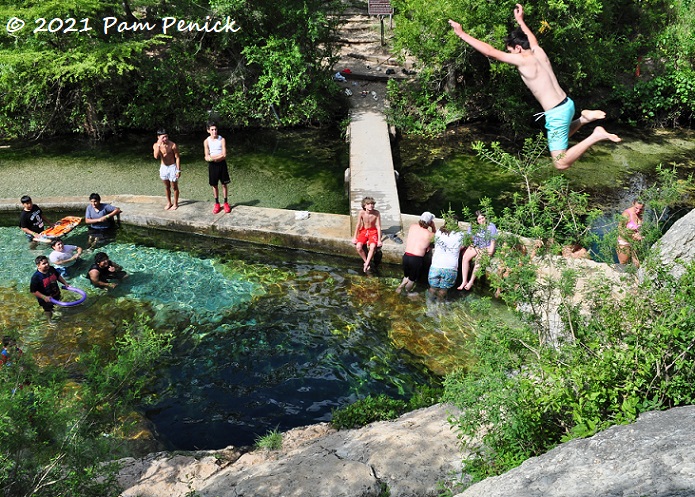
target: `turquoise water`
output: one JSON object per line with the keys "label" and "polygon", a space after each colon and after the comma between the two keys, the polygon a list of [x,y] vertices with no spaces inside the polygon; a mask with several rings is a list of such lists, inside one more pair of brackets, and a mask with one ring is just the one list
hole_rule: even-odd
{"label": "turquoise water", "polygon": [[[49,249],[30,250],[17,227],[0,228],[0,241],[5,249],[0,254],[0,311],[2,332],[16,334],[23,349],[32,351],[40,363],[54,363],[79,372],[79,355],[97,344],[108,346],[122,329],[122,323],[137,314],[147,314],[155,328],[175,332],[174,353],[156,368],[156,379],[141,408],[153,425],[158,438],[170,449],[218,448],[230,445],[248,445],[273,428],[283,430],[330,419],[331,410],[374,392],[407,398],[416,383],[429,383],[437,379],[428,366],[429,355],[446,354],[453,360],[452,343],[459,342],[459,354],[467,337],[459,331],[448,336],[423,314],[424,303],[394,296],[396,268],[386,268],[382,278],[367,278],[347,261],[294,251],[288,251],[126,227],[119,232],[117,241],[102,248],[129,272],[129,277],[113,291],[92,289],[84,275],[94,256],[87,253],[68,281],[88,291],[86,304],[62,309],[56,329],[47,327],[35,298],[28,293],[29,280],[35,268],[32,260]],[[86,237],[84,226],[67,236],[66,243],[85,246]]]}

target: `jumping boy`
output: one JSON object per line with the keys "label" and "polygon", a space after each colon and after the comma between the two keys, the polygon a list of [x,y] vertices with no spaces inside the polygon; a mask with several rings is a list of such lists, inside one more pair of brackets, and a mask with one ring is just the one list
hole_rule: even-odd
{"label": "jumping boy", "polygon": [[[362,201],[361,205],[363,210],[359,213],[356,225],[355,233],[352,241],[364,262],[363,270],[366,274],[370,269],[370,264],[374,255],[376,248],[382,246],[381,237],[382,236],[381,229],[380,213],[374,208],[375,204],[374,198],[370,197],[365,197]],[[369,250],[366,257],[362,249],[364,244],[367,244]]]}
{"label": "jumping boy", "polygon": [[[174,210],[178,209],[179,191],[178,181],[181,173],[180,156],[178,148],[176,144],[168,139],[168,135],[165,129],[159,129],[157,132],[158,139],[153,146],[153,155],[155,159],[160,159],[160,179],[164,182],[167,201],[166,210],[172,209]],[[174,194],[174,198],[172,203],[171,192],[173,188]]]}
{"label": "jumping boy", "polygon": [[52,318],[54,305],[50,299],[60,300],[60,291],[58,282],[66,286],[68,285],[64,278],[50,265],[47,257],[42,255],[35,258],[35,263],[38,269],[32,276],[30,283],[30,292],[36,296],[38,303],[43,309],[49,324],[53,324]]}
{"label": "jumping boy", "polygon": [[218,135],[218,129],[215,123],[208,123],[207,130],[210,136],[204,141],[205,159],[208,163],[209,167],[209,183],[212,188],[215,202],[213,209],[213,215],[218,213],[223,209],[220,207],[219,196],[218,183],[222,183],[224,207],[224,213],[231,213],[231,208],[228,202],[228,185],[230,182],[230,178],[226,161],[226,142],[224,138]]}
{"label": "jumping boy", "polygon": [[558,83],[547,55],[539,45],[535,36],[525,23],[523,16],[523,6],[516,4],[514,15],[519,27],[510,33],[505,40],[507,53],[496,49],[490,45],[464,32],[460,24],[450,19],[449,23],[457,36],[487,57],[516,66],[523,81],[543,108],[548,132],[548,145],[555,167],[560,170],[567,169],[598,141],[609,140],[616,143],[622,141],[617,135],[609,133],[601,126],[597,126],[590,136],[568,149],[568,138],[585,124],[605,118],[605,112],[600,110],[583,110],[579,118],[574,120],[575,105]]}

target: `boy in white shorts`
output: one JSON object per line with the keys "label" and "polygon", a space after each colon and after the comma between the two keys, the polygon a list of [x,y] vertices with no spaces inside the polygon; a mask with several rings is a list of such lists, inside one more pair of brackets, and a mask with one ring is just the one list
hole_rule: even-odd
{"label": "boy in white shorts", "polygon": [[[165,186],[167,202],[165,210],[171,209],[176,210],[178,207],[179,191],[178,182],[181,172],[180,165],[180,155],[177,145],[173,142],[169,141],[167,131],[162,128],[157,131],[158,138],[157,142],[153,145],[153,154],[155,159],[160,159],[160,177]],[[172,203],[171,192],[173,188],[174,198]]]}

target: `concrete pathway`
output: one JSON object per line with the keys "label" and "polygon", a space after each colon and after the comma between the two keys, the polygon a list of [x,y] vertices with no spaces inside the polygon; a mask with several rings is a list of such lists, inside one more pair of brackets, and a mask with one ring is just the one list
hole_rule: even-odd
{"label": "concrete pathway", "polygon": [[376,209],[381,212],[382,233],[387,234],[396,234],[402,230],[402,221],[391,150],[390,137],[386,117],[379,111],[352,111],[349,130],[350,148],[350,174],[349,178],[351,214],[352,220],[351,226],[353,234],[358,212],[362,209],[361,204],[362,199],[366,196],[374,197],[376,201]]}
{"label": "concrete pathway", "polygon": [[[253,207],[241,205],[234,206],[230,214],[221,213],[216,215],[211,214],[212,202],[182,200],[177,211],[164,211],[165,200],[162,196],[102,195],[102,201],[122,208],[121,221],[126,224],[217,237],[326,254],[346,256],[360,260],[351,242],[350,216],[311,212],[307,218],[305,212],[279,209]],[[44,197],[33,199],[41,208],[48,211],[59,209],[72,211],[83,216],[88,200],[84,197]],[[404,246],[386,239],[382,249],[384,262],[398,264],[401,260]],[[21,207],[17,199],[0,199],[0,212],[16,212],[18,218]],[[418,216],[404,216],[410,222],[417,222]],[[49,220],[55,220],[49,213]],[[361,267],[361,261],[356,267]]]}

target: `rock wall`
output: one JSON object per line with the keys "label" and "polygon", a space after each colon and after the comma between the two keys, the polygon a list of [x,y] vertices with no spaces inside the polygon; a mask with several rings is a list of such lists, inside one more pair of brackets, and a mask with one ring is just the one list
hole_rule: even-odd
{"label": "rock wall", "polygon": [[661,412],[644,413],[634,424],[612,427],[588,439],[579,439],[563,444],[541,456],[527,460],[520,466],[500,476],[487,479],[474,485],[456,497],[678,497],[695,496],[695,405]]}
{"label": "rock wall", "polygon": [[661,260],[667,265],[674,264],[672,274],[677,277],[683,274],[685,270],[683,265],[692,262],[695,258],[695,210],[691,210],[687,215],[675,222],[672,226],[657,244]]}
{"label": "rock wall", "polygon": [[375,423],[358,430],[335,431],[324,423],[284,433],[282,452],[256,451],[244,454],[232,448],[221,451],[190,454],[154,454],[146,458],[125,460],[118,482],[124,490],[121,497],[184,497],[194,491],[201,497],[373,497],[388,495],[392,497],[435,497],[439,495],[438,484],[461,472],[461,456],[456,435],[447,420],[448,416],[455,413],[455,408],[442,404],[406,414],[396,421]]}

